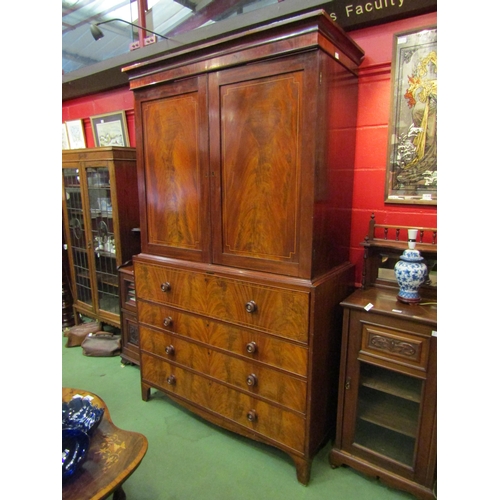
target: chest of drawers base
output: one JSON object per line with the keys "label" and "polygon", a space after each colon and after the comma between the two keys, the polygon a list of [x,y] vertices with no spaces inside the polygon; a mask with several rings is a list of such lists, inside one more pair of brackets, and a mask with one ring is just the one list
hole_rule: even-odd
{"label": "chest of drawers base", "polygon": [[315,281],[283,277],[254,272],[241,273],[226,267],[191,263],[141,254],[134,259],[140,345],[142,399],[148,401],[152,388],[160,390],[182,406],[210,422],[241,435],[280,448],[293,459],[299,483],[308,484],[313,456],[334,435],[336,394],[330,390],[338,385],[342,312],[339,303],[352,291],[353,267],[347,263]]}

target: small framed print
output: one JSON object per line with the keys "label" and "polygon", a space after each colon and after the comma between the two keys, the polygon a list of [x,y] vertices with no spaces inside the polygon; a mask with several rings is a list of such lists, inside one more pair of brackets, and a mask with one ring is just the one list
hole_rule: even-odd
{"label": "small framed print", "polygon": [[62,123],[62,148],[63,150],[67,150],[70,149],[69,141],[68,136],[67,127],[65,123]]}
{"label": "small framed print", "polygon": [[66,125],[70,149],[75,149],[86,148],[85,134],[84,133],[83,122],[80,118],[79,120],[66,121]]}
{"label": "small framed print", "polygon": [[392,203],[437,205],[437,28],[433,26],[396,34],[394,38],[392,69],[392,96],[387,161],[385,203]]}
{"label": "small framed print", "polygon": [[105,147],[116,146],[129,147],[129,142],[128,131],[126,121],[126,116],[124,111],[111,113],[90,117],[93,135],[96,147]]}

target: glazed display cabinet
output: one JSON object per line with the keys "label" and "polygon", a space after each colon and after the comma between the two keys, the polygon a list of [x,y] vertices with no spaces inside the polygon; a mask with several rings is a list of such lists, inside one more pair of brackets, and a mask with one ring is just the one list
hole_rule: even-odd
{"label": "glazed display cabinet", "polygon": [[62,163],[63,217],[71,274],[75,319],[79,320],[79,314],[87,316],[120,328],[120,304],[118,267],[139,251],[140,245],[138,233],[134,231],[139,225],[138,195],[136,167],[136,154],[134,148],[109,147],[105,148],[70,150],[63,151]]}
{"label": "glazed display cabinet", "polygon": [[308,484],[313,456],[333,435],[342,319],[341,301],[353,290],[354,270],[349,260],[349,247],[357,100],[357,69],[363,57],[363,51],[321,10],[269,23],[261,23],[189,48],[181,48],[126,69],[134,92],[141,217],[141,254],[133,257],[139,329],[142,398],[148,400],[152,389],[160,390],[180,404],[213,423],[284,450],[294,461],[299,482]]}

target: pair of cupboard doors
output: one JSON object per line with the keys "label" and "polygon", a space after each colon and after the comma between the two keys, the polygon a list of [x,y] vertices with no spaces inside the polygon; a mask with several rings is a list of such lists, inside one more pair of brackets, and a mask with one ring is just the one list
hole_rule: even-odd
{"label": "pair of cupboard doors", "polygon": [[199,74],[135,89],[141,218],[141,248],[143,253],[203,263],[208,263],[311,279],[348,260],[349,235],[357,93],[357,77],[323,51],[316,50]]}

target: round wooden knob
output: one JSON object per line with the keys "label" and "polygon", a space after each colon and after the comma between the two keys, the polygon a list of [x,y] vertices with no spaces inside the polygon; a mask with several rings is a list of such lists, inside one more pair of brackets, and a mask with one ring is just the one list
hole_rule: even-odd
{"label": "round wooden knob", "polygon": [[255,374],[250,374],[249,376],[248,374],[246,381],[248,386],[256,386],[257,384],[257,378]]}
{"label": "round wooden knob", "polygon": [[166,327],[171,326],[173,323],[173,319],[170,317],[165,317],[163,321],[163,325]]}
{"label": "round wooden knob", "polygon": [[176,379],[174,375],[170,375],[167,379],[167,384],[170,385],[175,385],[176,381]]}
{"label": "round wooden knob", "polygon": [[256,312],[257,310],[257,305],[254,301],[250,301],[245,304],[245,308],[247,312],[252,313]]}
{"label": "round wooden knob", "polygon": [[246,350],[247,352],[252,354],[257,352],[257,344],[253,341],[246,345]]}
{"label": "round wooden knob", "polygon": [[251,422],[255,422],[257,419],[257,415],[255,410],[250,410],[247,414],[247,420]]}
{"label": "round wooden knob", "polygon": [[165,348],[165,350],[166,354],[171,355],[173,355],[175,353],[175,349],[173,345],[170,345]]}
{"label": "round wooden knob", "polygon": [[161,284],[161,289],[163,292],[167,292],[171,290],[171,286],[169,282],[166,282]]}

